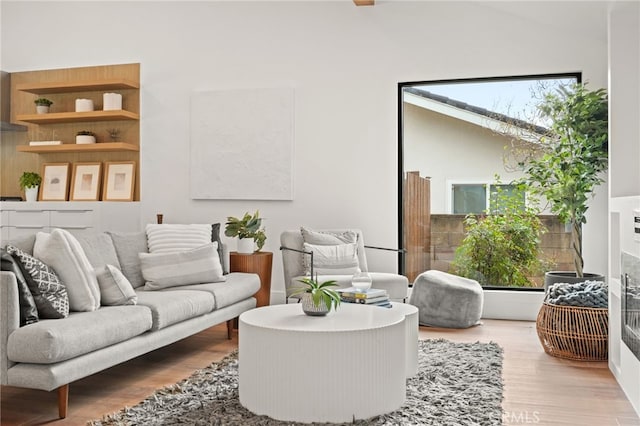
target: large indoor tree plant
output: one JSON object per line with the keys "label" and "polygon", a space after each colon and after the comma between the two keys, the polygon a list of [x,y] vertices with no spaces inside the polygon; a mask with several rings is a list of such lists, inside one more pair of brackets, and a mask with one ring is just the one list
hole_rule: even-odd
{"label": "large indoor tree plant", "polygon": [[608,165],[608,101],[605,89],[589,91],[583,83],[577,83],[570,86],[564,86],[546,94],[538,105],[539,113],[550,122],[549,131],[539,140],[543,148],[542,153],[525,164],[525,175],[524,180],[530,192],[544,197],[550,204],[550,210],[559,217],[560,221],[571,226],[571,241],[576,278],[584,278],[582,248],[582,226],[586,221],[586,213],[595,188],[604,181],[604,174]]}

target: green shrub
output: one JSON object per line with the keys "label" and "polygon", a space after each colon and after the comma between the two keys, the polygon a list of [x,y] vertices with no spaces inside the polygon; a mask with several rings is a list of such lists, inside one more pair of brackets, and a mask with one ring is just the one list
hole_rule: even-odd
{"label": "green shrub", "polygon": [[538,208],[522,206],[521,201],[501,193],[498,188],[495,210],[502,214],[490,214],[483,216],[467,215],[464,221],[465,229],[467,233],[461,244],[456,250],[450,273],[477,280],[481,285],[500,286],[531,287],[537,285],[529,278],[540,274],[549,267],[549,262],[543,259],[540,247],[540,237],[546,230],[538,216]]}

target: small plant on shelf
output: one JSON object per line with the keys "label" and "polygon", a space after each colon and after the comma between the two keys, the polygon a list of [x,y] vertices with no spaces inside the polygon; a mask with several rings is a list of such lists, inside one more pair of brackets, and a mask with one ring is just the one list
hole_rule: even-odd
{"label": "small plant on shelf", "polygon": [[114,128],[110,129],[107,129],[106,131],[110,139],[110,140],[114,142],[119,140],[121,132],[120,129]]}
{"label": "small plant on shelf", "polygon": [[96,143],[96,137],[95,133],[90,131],[84,130],[80,131],[78,131],[76,135],[76,144],[91,144]]}
{"label": "small plant on shelf", "polygon": [[20,187],[24,190],[27,188],[32,188],[40,185],[42,181],[41,177],[38,173],[34,172],[23,172],[19,179],[19,183]]}
{"label": "small plant on shelf", "polygon": [[34,102],[36,105],[37,106],[43,106],[50,107],[53,103],[52,101],[46,98],[39,98],[34,101]]}

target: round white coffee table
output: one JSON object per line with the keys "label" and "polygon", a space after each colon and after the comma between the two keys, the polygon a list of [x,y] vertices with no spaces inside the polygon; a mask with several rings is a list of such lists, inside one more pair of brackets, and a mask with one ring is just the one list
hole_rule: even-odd
{"label": "round white coffee table", "polygon": [[406,338],[405,313],[398,309],[344,303],[325,317],[313,317],[305,315],[300,304],[275,305],[263,307],[244,312],[239,319],[239,396],[241,404],[254,413],[285,421],[310,422],[349,422],[354,419],[364,419],[396,410],[404,403],[406,392]]}

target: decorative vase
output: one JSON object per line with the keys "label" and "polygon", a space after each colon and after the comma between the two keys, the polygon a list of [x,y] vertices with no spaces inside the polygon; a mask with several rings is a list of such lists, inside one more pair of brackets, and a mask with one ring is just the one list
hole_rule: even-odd
{"label": "decorative vase", "polygon": [[237,245],[237,252],[240,253],[246,254],[250,254],[254,252],[254,242],[253,238],[238,238]]}
{"label": "decorative vase", "polygon": [[302,309],[305,314],[311,316],[324,316],[328,314],[329,310],[325,303],[321,302],[318,306],[314,305],[313,299],[311,293],[303,293],[302,298]]}
{"label": "decorative vase", "polygon": [[91,144],[96,143],[96,139],[95,136],[89,135],[77,135],[76,138],[76,144]]}
{"label": "decorative vase", "polygon": [[34,187],[29,187],[25,188],[25,193],[26,201],[29,202],[33,202],[37,201],[39,186],[32,186]]}
{"label": "decorative vase", "polygon": [[372,284],[372,279],[368,272],[362,271],[353,275],[352,280],[352,286],[359,291],[364,292],[370,288]]}
{"label": "decorative vase", "polygon": [[75,102],[75,112],[89,112],[94,110],[94,105],[92,100],[88,99],[76,99]]}
{"label": "decorative vase", "polygon": [[45,114],[49,112],[49,108],[51,107],[44,105],[36,105],[36,110],[37,114]]}

